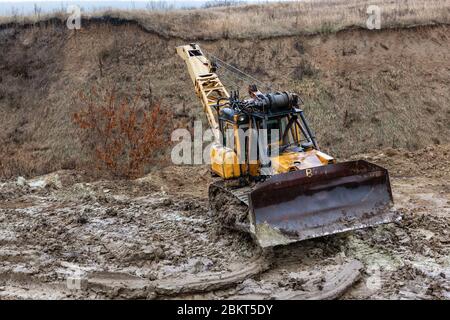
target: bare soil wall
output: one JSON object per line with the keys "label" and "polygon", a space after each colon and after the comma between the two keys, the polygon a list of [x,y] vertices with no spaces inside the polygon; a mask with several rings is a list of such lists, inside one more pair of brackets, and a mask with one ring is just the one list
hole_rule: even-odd
{"label": "bare soil wall", "polygon": [[[277,90],[296,90],[304,99],[306,112],[323,150],[342,157],[385,147],[404,148],[412,151],[428,145],[449,143],[450,97],[448,87],[450,78],[449,39],[449,25],[373,31],[365,30],[350,30],[327,34],[268,38],[263,40],[242,40],[224,39],[199,42],[205,50],[236,66]],[[149,33],[135,24],[109,24],[97,22],[89,24],[79,32],[73,33],[58,23],[38,26],[2,28],[0,32],[0,141],[0,177],[4,178],[19,175],[31,176],[61,169],[80,169],[89,161],[91,146],[84,144],[72,120],[72,114],[80,108],[78,94],[93,87],[102,88],[116,87],[122,95],[128,95],[140,90],[145,100],[161,98],[165,107],[174,110],[178,126],[192,128],[192,120],[204,118],[184,64],[175,53],[175,47],[189,41]],[[243,95],[250,80],[238,80],[222,69],[219,74],[229,89],[239,89]]]}

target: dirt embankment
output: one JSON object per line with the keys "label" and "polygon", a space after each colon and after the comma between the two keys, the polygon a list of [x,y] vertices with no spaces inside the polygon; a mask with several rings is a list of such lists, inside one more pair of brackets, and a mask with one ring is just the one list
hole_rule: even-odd
{"label": "dirt embankment", "polygon": [[[305,109],[323,150],[342,157],[385,147],[404,148],[412,151],[429,145],[449,143],[450,100],[448,88],[450,71],[448,25],[376,31],[352,30],[309,36],[276,37],[258,41],[225,39],[199,42],[206,51],[212,53],[277,89],[300,92],[305,101]],[[17,27],[2,29],[0,33],[0,114],[1,124],[0,177],[20,175],[32,176],[60,169],[73,169],[82,167],[89,159],[89,151],[81,141],[70,116],[79,109],[77,94],[93,87],[109,88],[115,85],[122,96],[140,90],[144,99],[162,98],[165,107],[175,110],[177,126],[192,127],[192,120],[204,118],[183,62],[175,55],[174,47],[187,42],[173,38],[165,38],[146,32],[135,25],[94,23],[85,27],[81,32],[73,33],[60,24],[27,28]],[[237,79],[224,70],[219,70],[219,74],[229,89],[240,89],[243,94],[249,82]]]}

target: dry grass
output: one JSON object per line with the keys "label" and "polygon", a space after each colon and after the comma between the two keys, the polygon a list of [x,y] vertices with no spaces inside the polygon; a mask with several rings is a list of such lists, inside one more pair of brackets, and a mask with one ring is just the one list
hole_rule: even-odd
{"label": "dry grass", "polygon": [[[335,156],[342,157],[384,147],[406,148],[413,150],[432,144],[449,144],[449,107],[448,82],[449,25],[378,32],[357,30],[336,34],[321,35],[356,23],[358,14],[363,18],[358,25],[365,25],[365,4],[344,15],[344,6],[352,8],[352,2],[339,2],[333,7],[329,1],[318,1],[314,6],[310,2],[171,12],[124,12],[108,13],[114,17],[139,20],[140,27],[126,20],[101,23],[101,13],[95,13],[96,21],[85,22],[83,31],[74,33],[66,28],[64,23],[36,24],[25,28],[0,26],[0,179],[19,175],[34,176],[60,169],[89,169],[92,149],[81,141],[79,130],[72,122],[72,115],[81,109],[77,93],[90,87],[109,88],[116,83],[121,97],[133,96],[135,86],[142,88],[142,96],[149,101],[160,98],[174,113],[175,126],[192,129],[193,121],[204,117],[184,64],[174,52],[175,47],[195,38],[217,37],[217,41],[199,41],[203,48],[277,89],[298,92],[304,99],[308,119],[318,135],[320,146]],[[391,15],[385,14],[385,21],[391,21],[389,26],[447,22],[449,1],[418,1],[390,4],[394,8],[410,8],[391,10]],[[221,69],[219,75],[230,91],[248,86],[248,79],[239,82]],[[275,35],[308,33],[321,32],[318,36],[270,37]],[[29,18],[15,17],[18,23],[34,22]],[[221,28],[225,22],[229,27],[226,35]],[[255,35],[264,39],[255,41]]]}
{"label": "dry grass", "polygon": [[[236,39],[253,38],[263,38],[304,34],[329,33],[352,27],[360,27],[365,28],[368,16],[366,10],[369,5],[377,5],[381,7],[382,13],[381,27],[385,28],[444,23],[450,23],[450,0],[403,0],[397,1],[387,0],[306,0],[299,2],[283,2],[270,4],[248,5],[203,9],[163,11],[132,10],[126,11],[110,11],[96,12],[85,15],[86,19],[121,19],[136,22],[147,31],[156,33],[165,37],[176,37],[186,39],[211,39],[232,38]],[[62,13],[55,13],[50,15],[19,17],[0,17],[0,24],[15,22],[21,24],[34,23],[54,18],[64,20],[66,15]]]}

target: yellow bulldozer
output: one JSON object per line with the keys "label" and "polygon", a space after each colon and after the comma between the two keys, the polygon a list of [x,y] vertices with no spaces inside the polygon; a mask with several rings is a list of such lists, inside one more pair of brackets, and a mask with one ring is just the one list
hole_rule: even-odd
{"label": "yellow bulldozer", "polygon": [[393,208],[393,199],[387,170],[374,164],[362,160],[339,163],[332,156],[320,151],[314,133],[310,127],[301,108],[302,102],[298,95],[288,92],[261,93],[255,84],[249,86],[249,97],[241,100],[236,92],[229,93],[216,74],[217,62],[209,60],[197,44],[176,47],[177,54],[185,61],[197,95],[201,102],[214,137],[214,142],[210,150],[211,172],[219,178],[209,186],[209,197],[210,211],[216,221],[222,225],[251,233],[261,247],[270,247],[395,221],[399,218]]}

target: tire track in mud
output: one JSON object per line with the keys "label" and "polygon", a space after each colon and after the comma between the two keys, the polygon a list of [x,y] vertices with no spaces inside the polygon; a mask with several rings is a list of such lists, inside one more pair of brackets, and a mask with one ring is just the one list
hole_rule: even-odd
{"label": "tire track in mud", "polygon": [[[233,285],[268,268],[265,255],[261,255],[252,242],[242,241],[245,236],[218,232],[207,214],[205,200],[196,196],[187,196],[180,199],[168,194],[145,179],[120,183],[108,181],[89,183],[75,181],[65,186],[47,182],[60,180],[68,172],[61,172],[38,178],[38,187],[31,187],[35,181],[11,181],[1,185],[0,193],[6,195],[0,206],[1,237],[0,260],[0,297],[38,296],[39,289],[34,289],[39,283],[65,287],[66,278],[74,277],[88,287],[86,292],[71,292],[65,289],[58,293],[63,296],[89,297],[106,295],[112,297],[146,297],[212,290]],[[34,293],[23,294],[31,289]]]}

